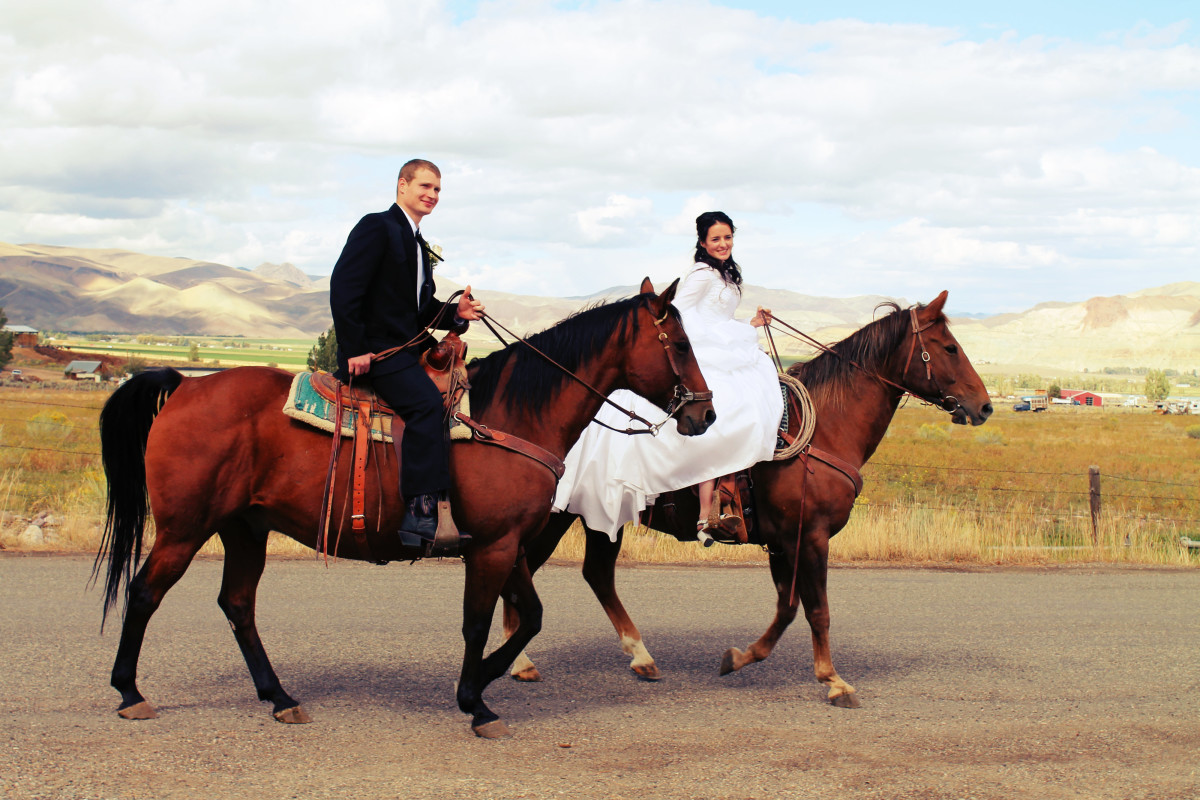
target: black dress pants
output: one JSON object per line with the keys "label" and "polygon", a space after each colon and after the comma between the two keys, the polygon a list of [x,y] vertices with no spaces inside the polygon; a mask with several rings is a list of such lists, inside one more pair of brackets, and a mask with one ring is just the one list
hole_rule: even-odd
{"label": "black dress pants", "polygon": [[370,375],[371,384],[377,394],[404,419],[405,427],[401,448],[401,464],[400,487],[403,498],[448,490],[450,486],[449,457],[449,440],[443,420],[444,412],[442,395],[420,365],[415,364],[401,370],[381,375]]}

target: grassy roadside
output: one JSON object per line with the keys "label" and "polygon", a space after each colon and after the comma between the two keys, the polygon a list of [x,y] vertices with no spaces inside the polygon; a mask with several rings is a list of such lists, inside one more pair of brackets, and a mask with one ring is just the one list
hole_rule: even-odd
{"label": "grassy roadside", "polygon": [[[1180,537],[1200,538],[1200,441],[1186,434],[1197,422],[1195,417],[1165,417],[1149,413],[1064,408],[1037,415],[1015,413],[1002,405],[992,421],[980,428],[949,426],[940,412],[914,405],[901,410],[871,463],[864,469],[865,489],[848,526],[832,541],[831,560],[842,563],[942,564],[975,565],[1089,563],[1197,566],[1200,552],[1180,547]],[[102,524],[105,484],[100,465],[97,419],[106,391],[0,385],[0,547],[11,550],[96,552]],[[706,550],[631,525],[621,559],[637,563],[766,563],[761,548],[717,546]],[[1099,465],[1105,490],[1096,541],[1092,540],[1086,469]],[[584,551],[582,533],[571,531],[560,546],[556,558],[580,561]],[[286,557],[311,555],[311,551],[273,534],[269,552]],[[203,552],[220,553],[219,541],[213,539]],[[44,539],[25,535],[35,526]]]}

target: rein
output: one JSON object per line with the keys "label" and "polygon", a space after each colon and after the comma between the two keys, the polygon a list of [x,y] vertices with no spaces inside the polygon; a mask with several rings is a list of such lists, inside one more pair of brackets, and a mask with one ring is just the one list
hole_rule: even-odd
{"label": "rein", "polygon": [[784,334],[804,342],[823,352],[832,354],[875,380],[899,390],[904,395],[908,395],[951,414],[963,407],[957,398],[944,392],[933,375],[930,364],[931,357],[921,335],[922,332],[932,327],[934,321],[920,327],[917,320],[915,307],[909,307],[909,312],[912,325],[911,330],[913,337],[902,375],[907,375],[917,345],[920,344],[921,358],[925,365],[926,377],[941,397],[935,398],[922,394],[867,369],[853,360],[847,359],[830,347],[791,325],[773,316],[770,323],[765,328],[774,359],[782,367],[770,329],[776,323]]}
{"label": "rein", "polygon": [[644,424],[646,429],[635,429],[628,427],[623,430],[609,425],[599,420],[593,420],[596,424],[625,435],[647,434],[656,435],[663,426],[680,412],[689,402],[712,400],[712,391],[694,392],[688,389],[684,383],[667,335],[661,326],[668,316],[655,319],[654,324],[659,331],[658,336],[676,380],[674,395],[664,410],[667,416],[655,425],[632,410],[620,406],[590,384],[559,363],[527,340],[517,335],[483,311],[482,321],[503,345],[510,346],[492,324],[498,327],[606,403],[627,416],[631,423],[635,421]]}

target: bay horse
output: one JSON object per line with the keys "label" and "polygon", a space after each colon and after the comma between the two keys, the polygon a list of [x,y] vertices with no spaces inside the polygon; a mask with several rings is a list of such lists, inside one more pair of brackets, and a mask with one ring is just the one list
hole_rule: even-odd
{"label": "bay horse", "polygon": [[[138,659],[148,621],[209,537],[218,535],[226,552],[218,604],[228,618],[260,699],[273,703],[273,715],[282,722],[310,722],[302,706],[285,692],[267,657],[255,625],[255,592],[265,565],[267,533],[275,530],[315,549],[331,438],[281,413],[293,376],[284,370],[240,366],[211,376],[184,379],[174,369],[142,373],[118,388],[104,406],[100,422],[103,463],[108,483],[107,522],[93,577],[106,571],[104,617],[124,591],[125,616],[110,683],[122,695],[118,713],[127,718],[152,718],[157,714],[136,687]],[[672,302],[678,281],[658,296],[647,278],[638,296],[583,310],[528,340],[600,393],[590,391],[536,353],[517,344],[472,362],[468,369],[472,415],[478,423],[540,446],[561,460],[611,391],[625,387],[678,414],[676,428],[683,435],[701,435],[716,417],[710,401],[690,399],[708,391]],[[475,734],[488,738],[510,735],[506,724],[483,703],[482,694],[541,628],[541,605],[520,553],[545,525],[558,478],[547,465],[505,449],[471,440],[452,444],[452,502],[458,526],[473,537],[466,549],[463,615],[464,657],[455,697],[460,709],[471,716]],[[398,497],[395,459],[385,460],[389,446],[381,446],[378,480],[367,480],[365,508],[379,511],[368,523],[365,552],[351,535],[339,542],[338,557],[378,561],[419,558],[401,545],[396,534],[404,511]],[[521,613],[513,636],[489,655],[483,656],[500,588],[521,598]],[[141,558],[143,528],[150,511],[157,531],[144,565],[131,577]],[[344,522],[349,511],[348,486],[333,488],[332,506]],[[342,447],[338,475],[350,475],[353,447]]]}
{"label": "bay horse", "polygon": [[[839,676],[832,662],[829,638],[830,613],[826,589],[829,540],[846,525],[861,484],[860,469],[874,453],[906,392],[945,409],[955,424],[982,425],[993,411],[984,385],[949,328],[943,312],[947,291],[927,305],[904,310],[891,303],[892,312],[869,324],[806,363],[797,363],[787,370],[809,390],[817,420],[811,447],[833,456],[838,468],[812,454],[757,464],[751,469],[758,530],[769,553],[770,573],[777,592],[776,615],[765,633],[744,651],[732,647],[724,653],[719,671],[721,676],[767,658],[796,615],[801,600],[811,629],[816,679],[829,688],[828,700],[837,707],[859,707],[854,688]],[[615,590],[614,571],[622,540],[587,528],[583,574],[618,632],[623,651],[632,656],[631,669],[643,679],[657,680],[661,675]],[[699,503],[694,493],[685,489],[658,498],[648,525],[686,542],[695,542]],[[576,517],[568,513],[554,513],[526,555],[532,571],[544,563]],[[522,651],[511,672],[516,680],[540,681],[538,669]],[[514,631],[517,616],[512,604],[505,600],[505,632]],[[666,507],[676,504],[673,515]]]}

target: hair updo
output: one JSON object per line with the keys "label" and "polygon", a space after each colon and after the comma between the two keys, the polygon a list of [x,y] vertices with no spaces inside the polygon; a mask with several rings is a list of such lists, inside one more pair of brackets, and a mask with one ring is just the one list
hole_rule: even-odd
{"label": "hair updo", "polygon": [[721,261],[711,256],[704,247],[704,243],[712,226],[716,224],[724,224],[730,228],[731,233],[737,231],[729,215],[719,211],[709,211],[703,213],[696,218],[697,240],[694,259],[695,263],[703,263],[717,270],[725,282],[739,288],[742,283],[740,268],[731,255],[727,260]]}

